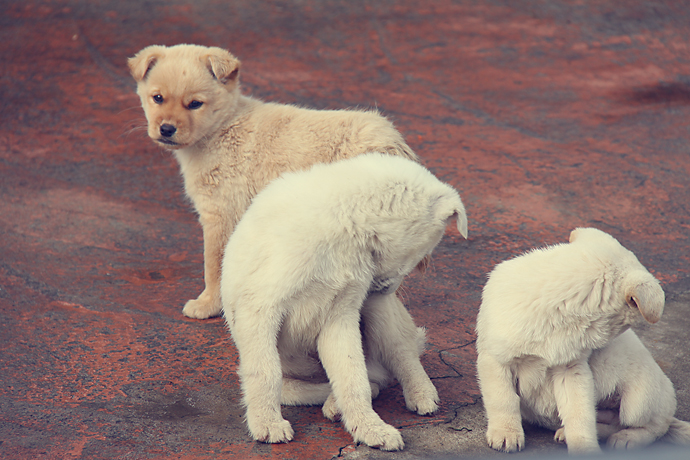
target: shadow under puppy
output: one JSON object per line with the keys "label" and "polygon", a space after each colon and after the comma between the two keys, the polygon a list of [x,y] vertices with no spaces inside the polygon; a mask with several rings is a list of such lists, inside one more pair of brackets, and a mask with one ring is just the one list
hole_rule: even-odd
{"label": "shadow under puppy", "polygon": [[257,192],[283,172],[305,169],[316,163],[331,162],[369,152],[387,153],[417,160],[416,155],[389,121],[374,111],[342,110],[320,111],[273,103],[266,103],[240,94],[240,60],[222,48],[193,45],[159,46],[154,45],[143,49],[128,61],[148,124],[148,136],[163,147],[172,150],[180,166],[186,192],[198,213],[203,232],[205,289],[197,299],[188,300],[182,311],[186,316],[202,319],[221,314],[219,289],[221,262],[224,248],[235,226]]}
{"label": "shadow under puppy", "polygon": [[287,442],[293,438],[292,425],[281,416],[280,404],[323,404],[323,415],[332,420],[340,417],[355,441],[386,450],[400,450],[405,446],[398,430],[382,421],[372,408],[371,399],[395,377],[401,384],[408,409],[424,415],[437,411],[438,393],[420,363],[425,331],[417,326],[395,294],[404,277],[428,257],[443,236],[448,221],[456,216],[458,231],[467,238],[467,220],[461,198],[453,188],[441,182],[416,162],[388,155],[368,154],[334,163],[316,165],[307,171],[283,174],[258,194],[237,226],[226,247],[222,270],[221,294],[225,316],[240,356],[239,370],[248,426],[254,439],[266,442]]}
{"label": "shadow under puppy", "polygon": [[629,326],[641,316],[650,323],[656,323],[662,314],[666,297],[657,280],[643,267],[635,256],[610,235],[593,228],[577,228],[570,234],[570,243],[535,250],[497,265],[490,275],[484,290],[477,322],[478,377],[488,419],[487,441],[492,448],[509,452],[520,450],[525,446],[521,419],[555,430],[555,440],[567,442],[569,453],[600,452],[598,437],[605,439],[610,447],[629,448],[647,445],[664,436],[672,442],[690,443],[690,424],[675,419],[676,401],[673,385]]}

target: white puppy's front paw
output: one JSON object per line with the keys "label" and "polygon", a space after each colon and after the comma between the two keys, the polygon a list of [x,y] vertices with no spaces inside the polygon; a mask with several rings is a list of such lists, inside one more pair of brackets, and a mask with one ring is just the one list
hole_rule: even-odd
{"label": "white puppy's front paw", "polygon": [[522,450],[524,447],[525,441],[524,432],[521,426],[518,428],[496,428],[490,426],[487,431],[487,440],[489,447],[499,451],[508,452],[514,452]]}
{"label": "white puppy's front paw", "polygon": [[291,441],[294,436],[294,432],[289,422],[281,418],[277,419],[264,421],[259,419],[259,417],[248,418],[249,429],[253,438],[258,441],[268,443],[285,443]]}
{"label": "white puppy's front paw", "polygon": [[[334,394],[331,392],[324,403],[322,407],[322,412],[325,417],[330,420],[335,422],[342,418],[342,413],[340,409],[337,405]],[[379,395],[380,389],[379,385],[370,381],[372,399],[374,399]]]}
{"label": "white puppy's front paw", "polygon": [[351,432],[355,441],[364,443],[369,446],[374,448],[378,448],[385,451],[393,451],[402,450],[404,447],[402,436],[398,430],[392,426],[381,421],[379,422],[364,424],[354,427]]}
{"label": "white puppy's front paw", "polygon": [[336,403],[335,397],[334,397],[333,393],[330,393],[323,405],[322,410],[323,415],[328,419],[334,422],[340,420],[341,416],[341,412]]}
{"label": "white puppy's front paw", "polygon": [[430,381],[428,385],[422,388],[415,388],[409,391],[406,391],[404,395],[407,409],[417,413],[420,415],[430,415],[438,410],[439,397],[436,389]]}
{"label": "white puppy's front paw", "polygon": [[205,319],[220,315],[222,310],[222,306],[219,300],[209,295],[204,291],[198,298],[189,300],[185,305],[182,311],[183,314],[188,317],[198,319]]}

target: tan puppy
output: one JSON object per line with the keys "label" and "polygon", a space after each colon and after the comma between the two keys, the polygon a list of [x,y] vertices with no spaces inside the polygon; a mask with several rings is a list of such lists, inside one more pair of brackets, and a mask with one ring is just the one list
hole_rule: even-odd
{"label": "tan puppy", "polygon": [[567,442],[569,453],[599,452],[598,435],[614,448],[628,448],[646,445],[665,435],[673,442],[690,443],[690,424],[675,419],[676,401],[673,386],[635,334],[627,328],[640,316],[652,324],[658,321],[664,311],[665,295],[658,282],[640,263],[635,256],[610,235],[592,228],[578,228],[571,233],[570,243],[535,250],[497,265],[486,284],[477,321],[478,377],[488,419],[487,441],[492,448],[509,452],[520,450],[524,447],[523,419],[557,431],[555,439]]}
{"label": "tan puppy", "polygon": [[323,414],[331,420],[339,416],[356,441],[386,450],[400,450],[404,445],[399,431],[384,422],[372,409],[371,398],[395,377],[401,384],[408,409],[424,415],[437,410],[438,393],[419,362],[425,333],[417,327],[394,293],[405,276],[430,254],[443,236],[448,221],[455,216],[460,233],[467,237],[467,220],[462,202],[456,191],[415,162],[390,155],[368,154],[330,164],[320,164],[307,171],[284,174],[257,195],[230,238],[223,262],[221,289],[224,313],[240,356],[239,372],[247,414],[247,424],[254,439],[267,442],[287,442],[294,436],[290,423],[282,418],[279,404],[324,404]]}
{"label": "tan puppy", "polygon": [[223,251],[230,235],[255,194],[283,172],[303,169],[320,162],[330,162],[368,152],[388,153],[416,160],[416,156],[391,123],[374,111],[318,111],[260,101],[240,94],[239,73],[240,61],[224,49],[193,45],[178,45],[173,47],[149,46],[128,60],[131,73],[138,84],[137,88],[148,123],[148,135],[162,146],[173,151],[180,165],[186,192],[194,204],[203,228],[205,289],[198,298],[187,302],[183,310],[184,315],[195,318],[207,318],[221,313],[219,290],[220,270]]}

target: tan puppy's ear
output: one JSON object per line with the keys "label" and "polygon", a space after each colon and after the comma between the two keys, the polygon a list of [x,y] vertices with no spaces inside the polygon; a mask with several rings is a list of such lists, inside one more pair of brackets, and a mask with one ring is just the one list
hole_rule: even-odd
{"label": "tan puppy's ear", "polygon": [[140,82],[144,80],[150,70],[155,64],[164,54],[165,48],[164,46],[153,45],[143,49],[134,56],[128,59],[128,64],[131,73],[136,82]]}
{"label": "tan puppy's ear", "polygon": [[216,47],[209,48],[210,53],[202,57],[212,75],[223,84],[238,80],[240,65],[240,61],[226,50]]}

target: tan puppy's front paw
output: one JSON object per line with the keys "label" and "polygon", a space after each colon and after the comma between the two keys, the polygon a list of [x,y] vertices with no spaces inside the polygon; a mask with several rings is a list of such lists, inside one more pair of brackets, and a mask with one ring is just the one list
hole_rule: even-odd
{"label": "tan puppy's front paw", "polygon": [[378,448],[385,451],[393,451],[402,450],[404,447],[402,436],[396,428],[381,421],[381,422],[357,426],[353,428],[352,433],[353,437],[356,442],[361,442],[373,448]]}
{"label": "tan puppy's front paw", "polygon": [[286,443],[292,440],[294,436],[294,431],[288,421],[283,418],[264,422],[256,420],[252,421],[248,421],[250,432],[253,438],[258,441],[268,443]]}
{"label": "tan puppy's front paw", "polygon": [[206,290],[196,299],[189,300],[185,305],[182,311],[183,314],[188,317],[198,319],[205,319],[220,315],[222,310],[222,306],[220,300],[215,296],[208,295]]}
{"label": "tan puppy's front paw", "polygon": [[496,450],[506,452],[515,452],[523,449],[525,441],[524,432],[520,425],[519,429],[498,429],[489,427],[487,431],[487,442],[490,447]]}
{"label": "tan puppy's front paw", "polygon": [[414,389],[408,392],[405,392],[405,396],[406,406],[410,411],[415,412],[420,415],[430,415],[438,410],[439,397],[436,389],[430,382],[429,385],[424,388],[418,389]]}

